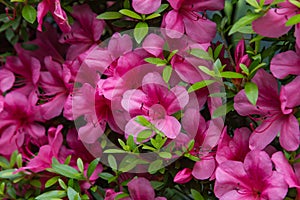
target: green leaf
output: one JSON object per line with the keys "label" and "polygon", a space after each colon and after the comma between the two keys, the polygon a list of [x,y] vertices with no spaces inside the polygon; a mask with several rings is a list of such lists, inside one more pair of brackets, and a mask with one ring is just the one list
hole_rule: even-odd
{"label": "green leaf", "polygon": [[106,172],[103,172],[99,174],[99,177],[105,180],[109,180],[111,178],[115,176],[111,174]]}
{"label": "green leaf", "polygon": [[62,189],[66,190],[67,189],[67,185],[65,183],[62,179],[58,179],[59,184]]}
{"label": "green leaf", "polygon": [[35,8],[29,5],[25,5],[22,10],[22,15],[25,20],[32,24],[35,22],[37,16],[37,12]]}
{"label": "green leaf", "polygon": [[213,61],[213,59],[209,54],[209,53],[204,50],[200,49],[193,49],[189,50],[189,53],[194,56],[198,58],[210,61]]}
{"label": "green leaf", "polygon": [[97,159],[93,160],[89,165],[87,171],[87,176],[89,179],[95,170],[99,162],[99,160]]}
{"label": "green leaf", "polygon": [[293,16],[290,18],[288,20],[285,25],[287,26],[291,26],[299,23],[300,21],[300,14],[296,14],[298,15]]}
{"label": "green leaf", "polygon": [[256,105],[256,103],[258,99],[258,88],[256,84],[252,82],[247,82],[245,85],[245,93],[248,99],[251,103],[251,104]]}
{"label": "green leaf", "polygon": [[85,179],[82,175],[82,174],[77,171],[77,170],[70,166],[64,164],[60,164],[54,163],[52,165],[52,169],[58,174],[60,174],[69,178],[71,178],[79,180],[83,180]]}
{"label": "green leaf", "polygon": [[249,75],[249,70],[247,66],[241,63],[240,62],[240,67],[245,74],[248,75]]}
{"label": "green leaf", "polygon": [[127,152],[121,149],[108,149],[103,152],[104,153],[116,154],[119,153],[127,153]]}
{"label": "green leaf", "polygon": [[37,200],[42,200],[58,198],[63,198],[67,196],[67,193],[65,191],[61,190],[54,190],[52,191],[51,191],[44,193],[40,195],[35,198]]}
{"label": "green leaf", "polygon": [[137,160],[136,156],[130,155],[130,154],[126,156],[125,156],[121,162],[119,167],[119,171],[123,172],[127,172],[131,170],[136,167],[137,163],[138,160]]}
{"label": "green leaf", "polygon": [[16,159],[17,167],[20,168],[22,167],[22,161],[23,163],[22,158],[22,154],[18,154]]}
{"label": "green leaf", "polygon": [[189,93],[193,92],[200,89],[212,84],[213,83],[217,82],[214,80],[204,80],[199,82],[198,82],[192,85],[188,90]]}
{"label": "green leaf", "polygon": [[7,169],[5,170],[1,170],[0,173],[0,180],[1,178],[3,179],[7,179],[14,180],[19,178],[23,176],[23,174],[19,173],[13,173],[17,170],[15,169]]}
{"label": "green leaf", "polygon": [[151,122],[148,121],[144,116],[140,115],[138,116],[136,116],[135,121],[141,125],[146,127],[150,127],[152,125]]}
{"label": "green leaf", "polygon": [[130,9],[130,4],[129,0],[124,0],[123,7],[126,9]]}
{"label": "green leaf", "polygon": [[158,154],[161,158],[170,159],[172,158],[172,154],[168,152],[159,152]]}
{"label": "green leaf", "polygon": [[79,193],[72,188],[73,187],[68,187],[67,190],[67,195],[69,200],[81,200]]}
{"label": "green leaf", "polygon": [[0,157],[0,167],[6,169],[10,168],[10,164],[7,159],[1,156]]}
{"label": "green leaf", "polygon": [[257,1],[258,0],[246,0],[247,3],[256,8],[261,8]]}
{"label": "green leaf", "polygon": [[120,200],[124,198],[129,197],[129,194],[125,193],[120,193],[122,194],[118,194],[114,199],[115,200]]}
{"label": "green leaf", "polygon": [[152,174],[156,172],[162,168],[163,162],[162,160],[156,160],[151,163],[150,164],[148,170],[149,173]]}
{"label": "green leaf", "polygon": [[216,109],[215,110],[213,114],[212,118],[217,118],[223,116],[225,116],[228,112],[233,110],[234,109],[233,106],[233,101],[231,101],[221,106]]}
{"label": "green leaf", "polygon": [[147,23],[145,22],[141,22],[137,23],[137,24],[134,29],[134,37],[138,44],[140,44],[145,37],[148,33],[149,28]]}
{"label": "green leaf", "polygon": [[299,9],[300,7],[300,2],[297,0],[289,0],[289,2],[298,7]]}
{"label": "green leaf", "polygon": [[216,75],[214,71],[208,69],[207,67],[203,66],[199,66],[198,68],[205,73],[213,77],[217,76]]}
{"label": "green leaf", "polygon": [[10,157],[10,166],[11,168],[14,167],[15,164],[17,159],[18,151],[17,150],[13,152]]}
{"label": "green leaf", "polygon": [[77,166],[80,172],[83,172],[84,171],[84,167],[83,162],[81,158],[78,158],[77,161]]}
{"label": "green leaf", "polygon": [[148,20],[156,18],[162,16],[158,13],[154,13],[146,17],[146,20]]}
{"label": "green leaf", "polygon": [[220,75],[221,77],[226,78],[244,78],[244,75],[236,72],[225,71],[227,72],[221,72]]}
{"label": "green leaf", "polygon": [[59,176],[55,176],[57,177],[53,177],[46,182],[45,184],[45,188],[46,188],[50,187],[56,183],[57,183],[57,182],[59,178]]}
{"label": "green leaf", "polygon": [[171,66],[167,65],[163,70],[163,78],[166,83],[168,83],[172,74],[173,68]]}
{"label": "green leaf", "polygon": [[229,32],[229,35],[231,35],[237,32],[243,27],[251,23],[255,20],[262,16],[264,14],[257,14],[251,13],[241,18],[236,22],[234,24]]}
{"label": "green leaf", "polygon": [[97,16],[97,19],[111,20],[115,19],[119,19],[123,17],[123,15],[121,13],[117,12],[112,12],[108,11],[110,12],[105,12]]}
{"label": "green leaf", "polygon": [[117,170],[117,162],[114,156],[110,154],[109,156],[108,154],[108,163],[110,167],[114,170]]}
{"label": "green leaf", "polygon": [[126,9],[122,9],[118,12],[120,13],[131,18],[138,19],[138,20],[142,20],[142,17],[138,14],[136,12]]}
{"label": "green leaf", "polygon": [[191,189],[191,193],[193,197],[194,200],[205,200],[203,196],[196,190],[195,189]]}
{"label": "green leaf", "polygon": [[151,64],[154,64],[158,66],[163,66],[167,64],[167,61],[165,60],[161,60],[163,59],[152,57],[148,57],[150,58],[145,58],[145,61]]}
{"label": "green leaf", "polygon": [[35,180],[31,180],[30,183],[31,185],[37,188],[41,188],[42,185],[41,184],[40,180],[34,179]]}
{"label": "green leaf", "polygon": [[154,181],[152,181],[150,182],[153,188],[153,189],[158,190],[162,188],[165,184],[164,182]]}
{"label": "green leaf", "polygon": [[155,13],[160,13],[166,10],[169,6],[169,4],[161,4],[161,5],[158,9],[158,11],[157,9]]}
{"label": "green leaf", "polygon": [[145,130],[144,130],[139,133],[137,137],[137,141],[141,143],[142,142],[145,140],[150,138],[153,133],[153,131],[149,129]]}
{"label": "green leaf", "polygon": [[131,135],[129,135],[127,139],[126,143],[130,148],[132,150],[136,148],[136,145],[134,141],[134,137]]}

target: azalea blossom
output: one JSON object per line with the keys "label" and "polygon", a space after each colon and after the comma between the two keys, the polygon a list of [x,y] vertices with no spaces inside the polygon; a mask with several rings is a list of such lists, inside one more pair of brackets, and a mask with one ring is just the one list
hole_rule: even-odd
{"label": "azalea blossom", "polygon": [[161,4],[161,0],[133,0],[132,3],[132,5],[135,11],[141,14],[150,14],[154,12],[159,8]]}
{"label": "azalea blossom", "polygon": [[156,73],[149,73],[144,77],[141,89],[128,90],[124,93],[122,101],[122,105],[125,110],[128,111],[132,118],[127,124],[125,128],[125,136],[127,137],[132,134],[136,138],[141,131],[149,129],[147,127],[143,126],[136,121],[138,116],[143,116],[151,122],[157,129],[165,134],[168,138],[175,139],[180,132],[181,126],[178,120],[171,115],[183,109],[187,105],[189,98],[187,91],[182,87],[176,86],[169,90],[165,82],[159,74],[155,72]]}
{"label": "azalea blossom", "polygon": [[167,29],[167,35],[172,38],[180,38],[185,33],[192,39],[197,42],[202,43],[209,43],[214,37],[216,33],[216,24],[213,22],[200,15],[198,12],[202,12],[208,10],[221,10],[224,6],[224,1],[222,0],[213,1],[183,0],[177,1],[179,0],[168,0],[168,1],[173,9],[166,14],[163,19],[162,27]]}
{"label": "azalea blossom", "polygon": [[219,165],[216,171],[216,180],[214,188],[214,191],[217,197],[221,200],[225,200],[230,199],[234,200],[247,199],[251,200],[262,199],[283,200],[288,190],[288,186],[285,181],[284,176],[278,172],[272,170],[272,162],[269,156],[266,152],[262,151],[255,150],[248,153],[245,158],[244,162],[237,161],[233,161],[229,160],[224,162]]}
{"label": "azalea blossom", "polygon": [[38,4],[37,14],[38,28],[39,31],[43,31],[42,30],[43,19],[49,11],[52,15],[54,19],[60,28],[63,32],[69,32],[71,29],[70,25],[69,25],[67,16],[65,12],[61,7],[60,0],[44,0]]}
{"label": "azalea blossom", "polygon": [[23,94],[15,91],[9,93],[3,98],[1,102],[0,117],[0,153],[4,155],[9,155],[23,145],[25,137],[30,137],[33,143],[35,143],[39,146],[42,141],[38,141],[45,136],[45,127],[39,122],[43,122],[39,108],[35,105],[38,99],[35,94],[32,94],[27,97]]}
{"label": "azalea blossom", "polygon": [[298,77],[288,84],[281,87],[280,95],[277,88],[278,84],[274,77],[265,71],[261,69],[256,74],[252,81],[257,85],[259,92],[258,100],[255,106],[249,102],[243,89],[234,97],[234,107],[240,115],[246,116],[253,115],[260,115],[262,118],[262,122],[255,130],[250,137],[249,144],[251,149],[257,149],[261,150],[271,143],[276,136],[280,133],[279,139],[281,146],[287,150],[296,150],[300,143],[299,123],[293,113],[294,108],[300,105],[299,98],[295,98],[292,96],[299,94],[298,85],[299,85],[300,77]]}

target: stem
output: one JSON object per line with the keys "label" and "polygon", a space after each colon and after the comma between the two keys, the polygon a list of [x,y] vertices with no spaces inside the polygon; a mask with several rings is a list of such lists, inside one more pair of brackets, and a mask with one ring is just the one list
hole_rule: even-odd
{"label": "stem", "polygon": [[220,32],[221,38],[222,38],[224,47],[228,54],[229,59],[232,66],[235,66],[235,63],[230,51],[228,45],[228,43],[224,34],[221,30]]}

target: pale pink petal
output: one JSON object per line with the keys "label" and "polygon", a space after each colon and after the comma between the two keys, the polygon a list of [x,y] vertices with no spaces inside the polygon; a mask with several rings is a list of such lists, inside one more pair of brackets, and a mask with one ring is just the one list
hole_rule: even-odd
{"label": "pale pink petal", "polygon": [[[91,144],[95,143],[102,135],[104,132],[104,127],[95,120],[93,121],[95,122],[86,122],[88,123],[84,126],[80,127],[78,132],[80,140],[84,143]],[[95,119],[97,119],[96,117]]]}
{"label": "pale pink petal", "polygon": [[276,78],[283,79],[287,76],[290,75],[300,75],[300,59],[299,55],[295,52],[290,50],[290,51],[285,52],[277,54],[273,57],[271,63],[270,68],[272,73]]}
{"label": "pale pink petal", "polygon": [[181,125],[177,119],[175,117],[171,116],[165,116],[165,118],[164,119],[160,119],[154,120],[152,122],[155,126],[158,129],[165,134],[168,138],[173,139],[175,139],[179,134],[181,129]]}
{"label": "pale pink petal", "polygon": [[201,160],[196,162],[193,168],[192,174],[196,179],[203,180],[210,178],[215,170],[216,164],[215,159],[211,156],[207,157],[205,157],[201,158]]}
{"label": "pale pink petal", "polygon": [[149,14],[154,12],[159,8],[161,4],[161,0],[133,0],[132,3],[132,5],[135,11],[141,14]]}
{"label": "pale pink petal", "polygon": [[165,41],[159,36],[155,34],[151,33],[145,39],[143,43],[143,47],[146,51],[150,53],[156,57],[157,57],[163,53],[163,50]]}
{"label": "pale pink petal", "polygon": [[182,14],[181,16],[177,11],[173,10],[172,10],[165,15],[163,19],[163,28],[165,28],[166,34],[171,38],[179,38],[183,36],[184,30],[184,26]]}
{"label": "pale pink petal", "polygon": [[126,34],[122,35],[119,33],[114,33],[110,39],[108,46],[108,49],[112,54],[115,59],[118,58],[128,52],[131,51],[133,46],[132,41],[130,36]]}
{"label": "pale pink petal", "polygon": [[167,0],[170,4],[173,9],[178,10],[180,9],[184,1],[185,0]]}
{"label": "pale pink petal", "polygon": [[14,74],[10,71],[5,69],[1,69],[0,72],[0,90],[1,92],[5,92],[11,88],[12,87],[15,80],[15,78]]}
{"label": "pale pink petal", "polygon": [[[272,8],[274,9],[271,9],[262,17],[254,21],[252,24],[254,31],[259,34],[266,37],[277,38],[287,33],[292,27],[290,26],[286,26],[285,24],[287,21],[286,15],[276,13],[276,9]],[[276,26],[273,25],[276,24]]]}

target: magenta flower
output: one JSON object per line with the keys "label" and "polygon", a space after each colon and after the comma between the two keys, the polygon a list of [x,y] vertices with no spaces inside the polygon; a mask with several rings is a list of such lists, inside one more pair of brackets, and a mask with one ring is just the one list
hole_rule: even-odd
{"label": "magenta flower", "polygon": [[54,19],[60,28],[63,32],[69,32],[71,29],[70,25],[69,25],[67,16],[65,12],[61,7],[60,0],[44,0],[38,4],[37,14],[38,26],[38,30],[41,31],[42,31],[42,29],[43,19],[48,12],[52,12],[51,13]]}
{"label": "magenta flower", "polygon": [[192,174],[192,170],[188,168],[184,168],[184,169],[180,171],[175,175],[174,180],[175,183],[183,184],[188,182],[193,178]]}
{"label": "magenta flower", "polygon": [[270,69],[272,73],[276,78],[283,79],[287,76],[290,75],[300,75],[300,58],[298,49],[297,48],[296,52],[289,50],[289,51],[277,54],[272,58],[271,62]]}
{"label": "magenta flower", "polygon": [[214,37],[216,33],[216,24],[197,13],[202,12],[208,10],[221,10],[224,6],[224,0],[211,1],[185,0],[168,0],[168,1],[173,9],[166,14],[163,19],[162,27],[167,29],[167,35],[172,38],[179,38],[185,33],[192,39],[197,42],[202,43],[209,43]]}
{"label": "magenta flower", "polygon": [[15,77],[13,73],[10,71],[6,69],[0,68],[0,91],[1,93],[5,92],[10,89],[11,89],[15,81]]}
{"label": "magenta flower", "polygon": [[136,122],[136,116],[143,116],[147,119],[159,130],[164,133],[167,137],[171,139],[175,139],[179,135],[181,128],[179,121],[171,115],[181,110],[185,107],[188,102],[189,98],[188,94],[184,87],[176,86],[169,90],[168,87],[160,75],[156,72],[153,73],[149,73],[144,77],[141,89],[137,89],[131,90],[126,91],[123,96],[122,103],[123,108],[130,114],[132,118],[127,124],[125,128],[125,134],[127,138],[129,135],[133,134],[135,138],[141,131],[149,129],[149,128],[141,125]]}
{"label": "magenta flower", "polygon": [[135,178],[132,180],[127,184],[131,200],[165,200],[167,199],[163,197],[159,197],[155,198],[155,192],[151,185],[150,181],[145,178],[141,177],[137,178]]}
{"label": "magenta flower", "polygon": [[93,47],[97,45],[101,36],[103,32],[105,23],[102,20],[96,19],[97,14],[93,13],[88,5],[77,5],[73,7],[72,17],[76,20],[75,21],[70,31],[71,32],[63,33],[59,41],[62,43],[72,44],[71,45],[68,50],[67,56],[67,60],[74,60],[78,56]]}
{"label": "magenta flower", "polygon": [[245,42],[244,39],[240,40],[236,47],[235,54],[234,53],[236,67],[235,71],[240,73],[241,71],[240,64],[243,64],[247,66],[248,67],[250,66],[251,62],[250,58],[249,58],[248,54],[245,53],[246,49],[245,48]]}
{"label": "magenta flower", "polygon": [[161,4],[161,0],[133,0],[132,3],[132,5],[135,11],[141,14],[149,14],[154,12],[159,8]]}
{"label": "magenta flower", "polygon": [[61,114],[64,109],[64,115],[67,119],[72,120],[72,116],[67,115],[66,113],[72,111],[68,111],[69,107],[67,107],[68,103],[67,101],[71,101],[71,98],[69,96],[73,86],[69,81],[71,77],[70,71],[57,62],[53,61],[51,57],[45,57],[45,66],[48,71],[42,71],[41,74],[39,83],[43,91],[39,95],[42,101],[47,101],[41,105],[41,109],[44,119],[48,120],[57,116]]}
{"label": "magenta flower", "polygon": [[[37,84],[40,76],[40,72],[41,66],[39,60],[26,54],[22,49],[18,48],[16,48],[18,55],[19,56],[10,56],[6,58],[6,62],[4,68],[10,71],[15,74],[14,90],[24,94],[25,95],[29,95],[33,90],[34,92],[37,88]],[[8,81],[8,85],[6,85],[6,87],[8,86],[13,79]],[[11,76],[10,72],[9,74],[5,75]]]}
{"label": "magenta flower", "polygon": [[0,114],[0,153],[4,155],[9,155],[23,145],[25,137],[30,137],[35,144],[40,144],[39,140],[45,136],[45,128],[38,122],[42,122],[42,118],[39,109],[35,105],[37,101],[37,97],[33,94],[28,97],[21,93],[13,91],[7,94],[1,103],[2,107]]}
{"label": "magenta flower", "polygon": [[63,137],[61,131],[63,127],[64,126],[60,125],[56,128],[51,127],[48,131],[48,144],[41,146],[39,150],[38,155],[33,158],[27,163],[26,167],[23,167],[22,170],[28,169],[36,173],[45,170],[46,168],[50,168],[52,163],[52,158],[57,158],[60,162],[64,162],[65,157],[61,157],[60,155],[60,151],[62,151],[66,150],[64,146],[62,146],[63,141]]}
{"label": "magenta flower", "polygon": [[[268,10],[264,16],[252,22],[253,29],[255,32],[261,35],[266,37],[277,38],[287,33],[293,26],[286,26],[286,22],[292,17],[300,13],[298,7],[287,0],[283,2],[278,4],[278,8],[272,8]],[[296,24],[295,28],[295,32],[296,42],[298,46],[300,45],[300,41],[299,32],[300,25]],[[273,2],[271,1],[266,1],[265,4],[269,4]],[[273,25],[276,24],[276,26]]]}
{"label": "magenta flower", "polygon": [[263,119],[262,123],[257,127],[250,137],[249,144],[251,149],[257,149],[262,150],[276,137],[278,133],[280,134],[279,139],[281,146],[287,150],[292,151],[298,148],[300,141],[299,123],[293,114],[294,108],[300,105],[300,99],[293,96],[299,94],[298,85],[299,87],[300,77],[298,77],[288,84],[281,87],[280,96],[277,88],[278,84],[274,77],[263,70],[259,70],[252,80],[258,87],[259,91],[259,97],[256,106],[252,105],[248,100],[243,89],[234,97],[234,106],[238,113],[243,116],[254,115],[260,115]]}
{"label": "magenta flower", "polygon": [[251,132],[249,129],[245,128],[235,129],[234,134],[233,138],[232,138],[227,134],[226,127],[224,129],[217,148],[216,159],[218,163],[219,164],[225,161],[230,160],[240,161],[243,162],[245,157],[250,150],[249,147],[249,139]]}
{"label": "magenta flower", "polygon": [[[287,184],[289,185],[289,188],[296,188],[297,192],[297,196],[296,199],[299,200],[300,198],[300,164],[296,162],[292,165],[291,165],[282,152],[277,152],[273,154],[271,158],[275,166],[276,170],[277,171],[283,175]],[[299,159],[299,155],[294,159],[297,160]]]}
{"label": "magenta flower", "polygon": [[276,171],[272,171],[272,162],[269,156],[266,152],[262,151],[255,150],[248,153],[245,158],[244,162],[236,161],[226,161],[220,164],[216,171],[216,180],[214,190],[216,196],[221,200],[225,200],[229,199],[234,200],[247,199],[252,200],[259,199],[263,199],[282,200],[285,196],[287,192],[288,188],[283,175]]}

